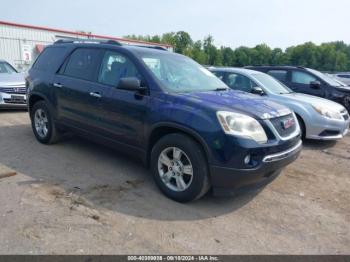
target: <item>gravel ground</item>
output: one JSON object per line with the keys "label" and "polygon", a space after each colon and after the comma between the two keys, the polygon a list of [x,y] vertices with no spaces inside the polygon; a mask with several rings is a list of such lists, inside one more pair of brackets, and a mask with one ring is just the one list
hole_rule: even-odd
{"label": "gravel ground", "polygon": [[228,198],[216,198],[210,195],[194,203],[180,204],[167,199],[159,192],[146,169],[138,162],[106,148],[78,138],[68,139],[56,145],[48,146],[39,144],[32,134],[27,113],[19,111],[0,112],[0,168],[12,168],[18,175],[0,179],[0,254],[202,254],[350,254],[350,135],[338,142],[306,142],[300,158],[286,169],[276,180],[259,192]]}

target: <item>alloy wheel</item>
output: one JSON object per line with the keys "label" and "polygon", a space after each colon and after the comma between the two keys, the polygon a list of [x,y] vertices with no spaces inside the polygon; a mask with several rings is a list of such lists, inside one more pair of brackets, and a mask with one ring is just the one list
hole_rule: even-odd
{"label": "alloy wheel", "polygon": [[158,159],[158,172],[161,179],[164,184],[170,189],[177,192],[182,192],[189,188],[193,180],[193,167],[189,158],[184,151],[176,147],[168,147],[161,152]]}
{"label": "alloy wheel", "polygon": [[43,110],[39,108],[39,109],[36,110],[34,116],[34,123],[35,129],[37,133],[41,138],[45,138],[47,136],[48,132],[48,118],[44,110]]}

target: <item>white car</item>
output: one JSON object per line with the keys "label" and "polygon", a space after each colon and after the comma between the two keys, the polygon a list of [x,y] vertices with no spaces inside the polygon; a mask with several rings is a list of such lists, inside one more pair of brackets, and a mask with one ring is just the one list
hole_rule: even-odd
{"label": "white car", "polygon": [[26,108],[26,102],[27,98],[26,94],[25,75],[24,73],[20,73],[12,66],[7,62],[3,60],[0,60],[0,108]]}

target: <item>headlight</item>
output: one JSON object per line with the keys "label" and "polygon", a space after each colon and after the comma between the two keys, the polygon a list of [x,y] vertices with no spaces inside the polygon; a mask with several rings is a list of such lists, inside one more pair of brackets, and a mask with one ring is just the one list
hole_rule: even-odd
{"label": "headlight", "polygon": [[320,105],[312,105],[315,110],[320,114],[325,117],[329,118],[330,119],[334,119],[341,120],[343,119],[341,114],[333,109]]}
{"label": "headlight", "polygon": [[265,131],[257,120],[247,115],[238,113],[222,111],[218,111],[217,114],[218,119],[223,129],[226,134],[231,135],[239,136],[247,138],[252,139],[259,143],[267,143],[267,137]]}

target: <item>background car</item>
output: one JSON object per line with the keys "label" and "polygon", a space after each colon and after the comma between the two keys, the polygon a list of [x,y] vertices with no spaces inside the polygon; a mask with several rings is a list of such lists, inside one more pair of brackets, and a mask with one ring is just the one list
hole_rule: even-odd
{"label": "background car", "polygon": [[246,68],[263,72],[268,74],[274,77],[281,82],[291,89],[295,92],[308,94],[328,99],[344,105],[349,112],[350,110],[350,87],[345,87],[340,84],[332,78],[316,70],[302,67],[290,66],[248,66]]}
{"label": "background car", "polygon": [[230,87],[230,88],[260,95],[263,95],[274,101],[287,106],[295,112],[302,130],[303,136],[310,139],[329,140],[340,139],[347,134],[349,127],[350,119],[346,109],[340,104],[321,98],[309,95],[294,92],[282,84],[274,78],[264,73],[247,69],[235,68],[211,68],[209,69]]}
{"label": "background car", "polygon": [[26,108],[26,99],[27,101],[26,95],[25,74],[17,72],[17,70],[7,62],[4,60],[0,60],[0,108]]}

